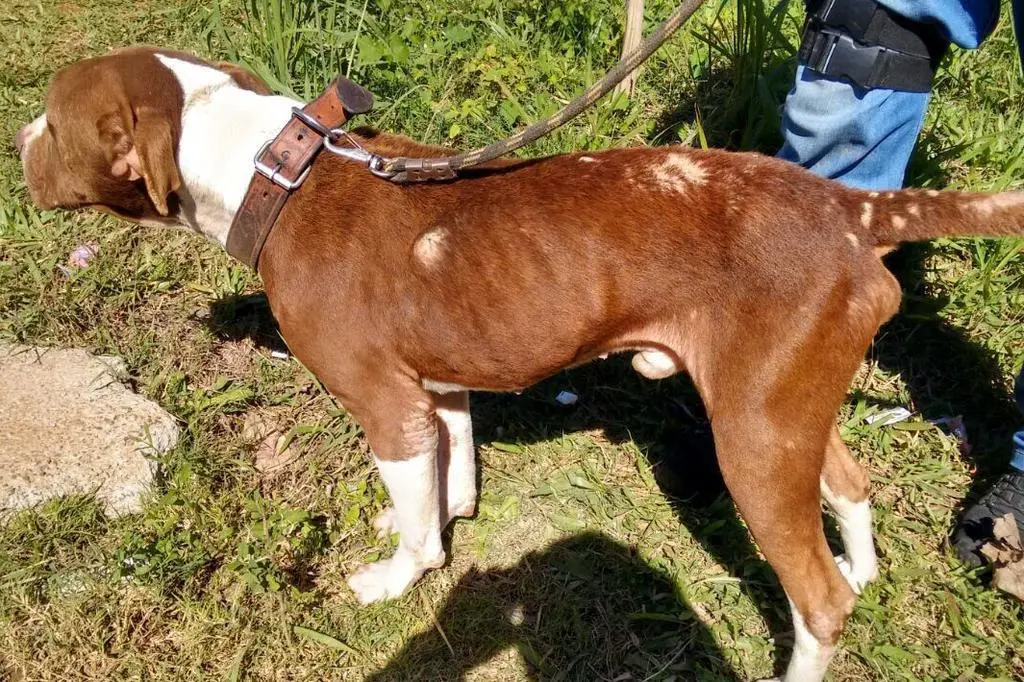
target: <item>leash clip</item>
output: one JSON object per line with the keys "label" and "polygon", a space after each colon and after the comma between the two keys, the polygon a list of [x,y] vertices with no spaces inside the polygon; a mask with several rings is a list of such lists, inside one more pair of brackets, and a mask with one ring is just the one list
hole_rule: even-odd
{"label": "leash clip", "polygon": [[[389,159],[370,152],[364,148],[344,129],[337,128],[329,131],[329,134],[324,137],[324,149],[336,155],[351,160],[366,166],[373,175],[386,179],[390,179],[395,175],[394,171],[388,170]],[[341,146],[335,142],[345,138],[354,146]]]}

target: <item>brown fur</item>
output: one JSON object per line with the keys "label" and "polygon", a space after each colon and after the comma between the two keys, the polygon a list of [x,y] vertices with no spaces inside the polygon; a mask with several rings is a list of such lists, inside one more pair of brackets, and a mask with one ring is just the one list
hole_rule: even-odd
{"label": "brown fur", "polygon": [[[361,422],[374,452],[382,459],[406,458],[410,431],[431,432],[438,397],[423,388],[423,379],[486,390],[517,390],[603,354],[632,349],[658,349],[691,374],[708,408],[724,478],[742,515],[812,633],[824,644],[835,643],[854,604],[854,593],[836,568],[823,534],[819,503],[819,479],[853,502],[867,498],[867,478],[839,440],[834,421],[846,389],[875,332],[899,308],[900,288],[876,255],[902,241],[961,234],[1024,234],[1024,201],[1019,194],[979,195],[910,191],[884,195],[852,190],[779,160],[759,155],[675,148],[627,149],[494,164],[455,182],[399,186],[380,180],[353,163],[323,154],[302,189],[289,200],[263,251],[260,269],[273,312],[292,351]],[[132,137],[128,112],[150,111],[165,118],[160,145],[175,138],[181,96],[170,75],[157,75],[151,55],[124,52],[56,77],[46,109],[57,129],[48,139],[54,160],[28,173],[33,199],[44,205],[101,205],[134,219],[173,212],[173,158],[163,158],[163,180],[130,183],[109,176],[95,159],[111,159],[119,141],[146,147],[149,137]],[[360,131],[368,149],[389,155],[443,154],[447,151],[384,134]],[[69,139],[60,129],[113,116],[114,135]],[[71,92],[68,81],[89,77],[110,81],[103,89]]]}

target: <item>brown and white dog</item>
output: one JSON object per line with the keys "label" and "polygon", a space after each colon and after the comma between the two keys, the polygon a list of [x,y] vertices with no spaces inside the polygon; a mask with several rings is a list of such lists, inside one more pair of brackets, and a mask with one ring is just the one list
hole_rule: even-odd
{"label": "brown and white dog", "polygon": [[[851,190],[784,162],[754,154],[663,147],[613,150],[509,163],[455,182],[399,186],[383,181],[351,161],[322,154],[302,188],[291,197],[265,246],[259,268],[274,315],[291,350],[362,424],[394,506],[375,523],[383,531],[401,533],[395,556],[362,567],[348,581],[362,603],[395,597],[446,559],[440,534],[451,519],[475,512],[475,467],[468,390],[514,391],[607,353],[633,352],[633,368],[651,379],[689,371],[707,407],[722,471],[733,498],[791,601],[796,637],[786,681],[821,680],[860,589],[877,576],[866,477],[841,440],[834,422],[849,383],[876,331],[899,308],[900,288],[879,257],[902,242],[952,235],[1024,235],[1024,194],[973,194],[926,191],[873,193]],[[246,71],[167,50],[134,47],[75,64],[56,73],[43,115],[16,136],[31,197],[40,207],[95,207],[144,224],[184,224],[222,245],[253,172],[253,154],[288,122],[294,101],[273,95]],[[425,156],[446,153],[402,138],[367,133],[361,143],[378,154]],[[823,533],[821,496],[837,514],[846,554],[834,560]]]}

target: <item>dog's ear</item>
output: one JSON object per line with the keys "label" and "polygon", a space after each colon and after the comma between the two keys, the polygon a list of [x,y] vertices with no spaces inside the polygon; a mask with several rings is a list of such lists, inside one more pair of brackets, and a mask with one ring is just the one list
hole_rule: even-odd
{"label": "dog's ear", "polygon": [[212,65],[219,70],[229,75],[239,87],[256,93],[262,95],[271,95],[272,91],[265,81],[251,71],[243,67],[227,62],[216,62]]}
{"label": "dog's ear", "polygon": [[119,115],[109,115],[100,120],[99,129],[101,141],[107,146],[111,173],[116,177],[132,181],[142,180],[152,203],[161,216],[169,215],[168,196],[182,186],[176,158],[175,129],[167,116],[156,110],[144,107],[133,110],[129,110]]}

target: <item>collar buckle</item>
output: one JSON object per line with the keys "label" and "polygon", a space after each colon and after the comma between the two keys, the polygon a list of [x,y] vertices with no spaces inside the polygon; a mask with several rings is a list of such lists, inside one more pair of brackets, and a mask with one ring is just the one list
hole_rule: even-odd
{"label": "collar buckle", "polygon": [[268,139],[261,147],[254,157],[254,165],[255,171],[276,185],[290,192],[295,190],[303,184],[307,177],[313,165],[308,165],[296,179],[292,180],[285,177],[281,174],[282,164],[278,163],[276,166],[272,167],[261,160],[261,157],[266,153],[273,141]]}

